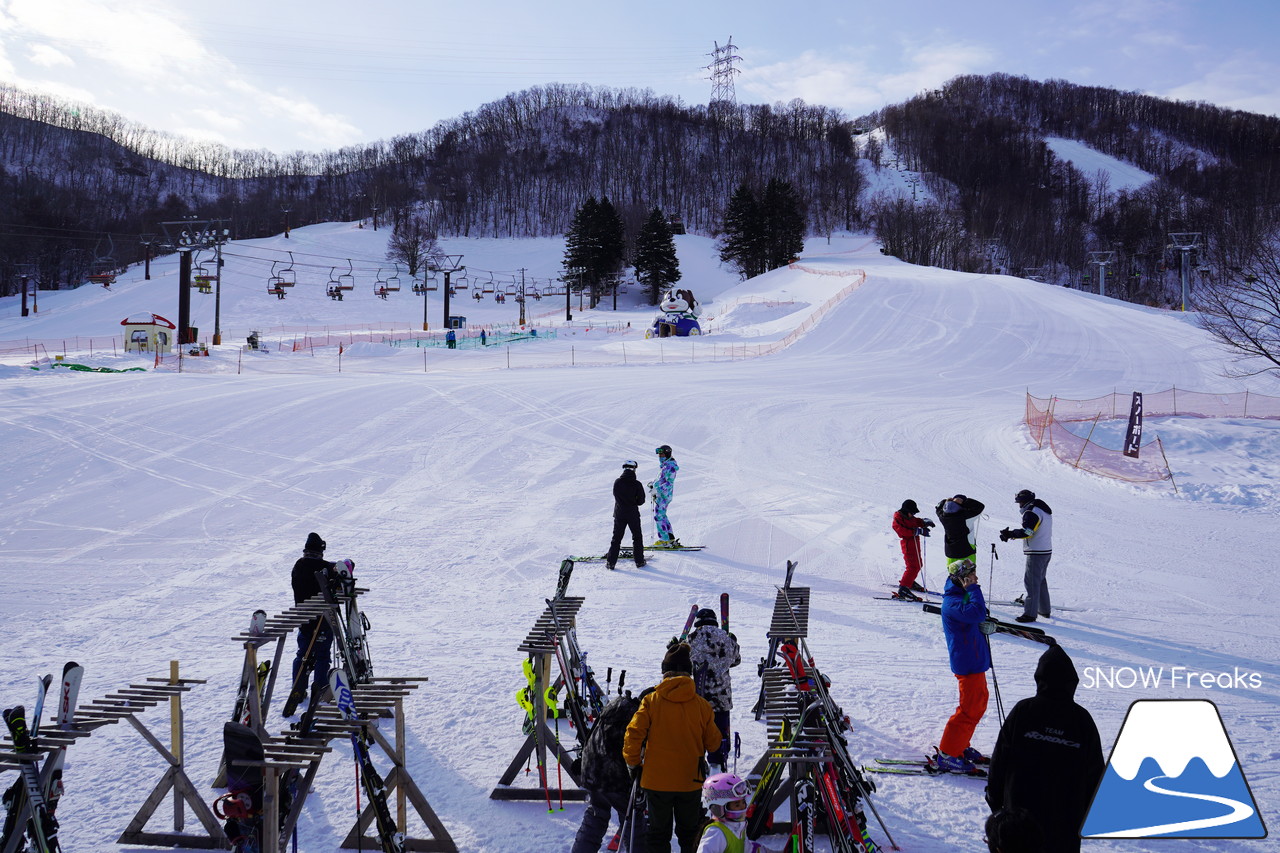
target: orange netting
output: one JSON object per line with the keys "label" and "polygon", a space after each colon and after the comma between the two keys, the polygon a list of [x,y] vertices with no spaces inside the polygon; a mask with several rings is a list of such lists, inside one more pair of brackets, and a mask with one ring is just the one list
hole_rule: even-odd
{"label": "orange netting", "polygon": [[[1132,395],[1114,392],[1105,396],[1088,400],[1040,399],[1027,394],[1024,419],[1032,438],[1040,449],[1048,444],[1055,456],[1063,462],[1099,475],[1132,482],[1151,482],[1173,479],[1158,438],[1140,447],[1139,458],[1125,456],[1122,450],[1107,448],[1066,428],[1063,424],[1128,418]],[[1280,398],[1248,392],[1214,394],[1172,388],[1162,392],[1143,393],[1143,417],[1163,416],[1280,419]]]}

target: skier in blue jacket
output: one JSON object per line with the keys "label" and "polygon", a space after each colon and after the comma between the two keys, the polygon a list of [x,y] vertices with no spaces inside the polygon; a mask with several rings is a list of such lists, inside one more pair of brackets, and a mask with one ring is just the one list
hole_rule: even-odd
{"label": "skier in blue jacket", "polygon": [[939,768],[948,772],[973,773],[976,763],[985,763],[985,757],[970,745],[972,735],[986,711],[989,697],[986,675],[991,666],[990,646],[983,629],[988,620],[988,613],[978,581],[976,564],[970,559],[962,559],[952,565],[943,591],[942,624],[948,647],[950,667],[958,682],[959,704],[947,723],[934,760]]}
{"label": "skier in blue jacket", "polygon": [[675,479],[679,467],[672,455],[672,448],[665,444],[655,449],[659,460],[660,470],[658,478],[649,484],[653,506],[655,524],[658,539],[654,547],[663,548],[677,547],[681,544],[674,535],[667,514],[667,507],[672,499]]}

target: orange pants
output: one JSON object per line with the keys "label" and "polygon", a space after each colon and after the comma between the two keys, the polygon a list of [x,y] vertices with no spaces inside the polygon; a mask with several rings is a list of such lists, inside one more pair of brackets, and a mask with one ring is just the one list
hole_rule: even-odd
{"label": "orange pants", "polygon": [[959,689],[959,704],[947,723],[939,746],[939,750],[953,757],[960,757],[966,748],[970,746],[971,737],[987,708],[989,696],[985,672],[963,675],[956,675]]}

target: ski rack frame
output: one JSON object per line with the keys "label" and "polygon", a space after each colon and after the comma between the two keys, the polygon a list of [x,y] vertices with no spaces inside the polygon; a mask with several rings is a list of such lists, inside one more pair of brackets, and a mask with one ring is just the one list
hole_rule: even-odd
{"label": "ski rack frame", "polygon": [[[0,770],[16,766],[10,760],[17,759],[17,767],[29,766],[105,726],[127,720],[170,765],[117,842],[156,846],[207,849],[225,849],[231,846],[220,824],[185,772],[179,731],[175,752],[169,749],[136,718],[138,713],[178,698],[205,680],[178,678],[172,674],[166,678],[147,678],[143,684],[133,684],[76,708],[69,728],[42,728],[31,750],[25,753],[0,753]],[[174,831],[170,833],[147,832],[144,825],[165,799],[171,789],[174,793]],[[190,806],[207,835],[183,834],[185,820],[184,803]],[[42,790],[48,787],[54,763],[46,761],[39,778]],[[20,827],[31,817],[29,799],[18,816]],[[2,853],[12,853],[23,833],[16,832]]]}
{"label": "ski rack frame", "polygon": [[[811,588],[790,585],[796,564],[788,560],[786,579],[783,586],[778,588],[769,630],[769,654],[761,663],[761,688],[755,711],[757,720],[767,718],[769,742],[767,748],[749,774],[758,779],[768,764],[785,764],[789,775],[778,787],[767,806],[772,813],[789,795],[792,820],[797,814],[796,780],[809,771],[808,766],[836,761],[835,751],[840,750],[850,766],[854,766],[843,737],[832,738],[825,725],[807,721],[805,727],[795,736],[793,748],[779,747],[784,720],[788,721],[793,732],[803,712],[805,698],[821,701],[826,712],[831,701],[822,673],[814,663],[807,645]],[[811,685],[798,683],[789,666],[777,663],[778,650],[786,642],[793,642]],[[871,797],[873,786],[865,782],[856,793],[864,800],[879,824],[892,850],[900,849],[880,816]],[[790,824],[774,823],[774,830],[790,832]],[[814,808],[826,811],[820,795],[815,801]],[[828,832],[834,822],[829,814],[827,820]]]}
{"label": "ski rack frame", "polygon": [[[512,786],[521,766],[535,752],[540,768],[547,768],[548,744],[553,747],[557,761],[576,786],[582,784],[572,771],[573,757],[547,725],[546,718],[545,686],[553,682],[550,675],[557,648],[563,641],[562,627],[575,627],[577,613],[585,599],[581,597],[565,596],[550,600],[517,650],[531,656],[535,678],[531,698],[534,708],[534,726],[490,794],[490,800],[538,800],[548,795],[548,788],[521,788]],[[560,790],[562,799],[581,801],[587,800],[587,792],[578,787]],[[584,747],[589,733],[579,730],[576,735],[580,748]],[[565,680],[572,679],[572,673],[564,673]]]}
{"label": "ski rack frame", "polygon": [[[456,853],[456,844],[407,770],[403,698],[429,679],[425,677],[379,677],[357,684],[344,653],[339,654],[350,680],[360,722],[354,724],[344,719],[332,702],[317,710],[312,731],[305,739],[288,730],[277,737],[268,733],[265,722],[287,640],[294,631],[320,618],[328,619],[338,639],[347,596],[335,590],[332,602],[321,592],[268,619],[261,633],[255,634],[246,629],[231,639],[244,645],[245,656],[240,678],[249,679],[246,701],[251,726],[262,738],[268,759],[262,764],[267,794],[264,798],[264,827],[279,826],[280,833],[263,832],[263,853],[277,853],[280,839],[293,832],[324,755],[332,750],[327,741],[349,737],[357,727],[391,759],[393,768],[384,778],[385,790],[396,794],[395,808],[397,831],[406,832],[408,805],[410,801],[433,837],[429,839],[405,837],[405,850]],[[375,818],[372,803],[365,807],[341,845],[343,849],[378,849],[379,842],[363,834]],[[292,769],[303,775],[290,811],[282,817],[278,812],[280,778]],[[259,649],[272,641],[276,643],[271,670],[261,696],[256,688]],[[394,718],[394,742],[389,741],[377,728],[378,719]],[[213,787],[225,786],[225,767],[221,766]],[[355,586],[355,596],[368,590]]]}

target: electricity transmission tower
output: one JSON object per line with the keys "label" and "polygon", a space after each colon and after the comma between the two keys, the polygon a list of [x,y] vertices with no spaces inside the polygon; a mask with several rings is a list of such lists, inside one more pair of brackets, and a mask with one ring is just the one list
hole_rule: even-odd
{"label": "electricity transmission tower", "polygon": [[711,56],[713,61],[706,68],[712,72],[709,79],[713,82],[711,98],[711,104],[721,101],[731,104],[736,104],[734,76],[742,72],[733,65],[743,59],[734,52],[736,48],[731,37],[723,47],[717,41]]}

